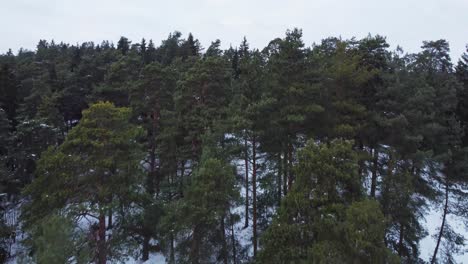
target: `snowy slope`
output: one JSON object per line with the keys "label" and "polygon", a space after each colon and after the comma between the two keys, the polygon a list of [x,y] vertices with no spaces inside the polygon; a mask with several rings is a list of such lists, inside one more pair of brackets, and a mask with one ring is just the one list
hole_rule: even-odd
{"label": "snowy slope", "polygon": [[[429,235],[423,239],[420,243],[420,256],[423,260],[430,261],[432,257],[433,252],[436,245],[436,240],[431,236],[437,233],[437,230],[440,226],[442,221],[441,217],[443,212],[434,208],[432,208],[425,217],[426,221],[424,225],[429,233]],[[447,219],[449,224],[451,225],[456,232],[462,234],[466,238],[468,238],[468,227],[464,226],[463,222],[462,220],[451,215],[449,215]],[[463,254],[455,257],[456,261],[459,263],[464,263],[468,264],[468,253]],[[438,256],[442,253],[439,247]],[[468,247],[465,245],[465,251],[468,251]]]}

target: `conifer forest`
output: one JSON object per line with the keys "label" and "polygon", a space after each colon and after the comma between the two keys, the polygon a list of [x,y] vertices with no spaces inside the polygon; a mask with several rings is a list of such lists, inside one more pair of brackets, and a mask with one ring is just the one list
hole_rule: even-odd
{"label": "conifer forest", "polygon": [[[448,40],[421,41],[420,50],[410,54],[399,47],[391,49],[385,37],[378,35],[349,39],[330,37],[313,44],[305,44],[301,29],[292,28],[260,49],[252,47],[246,37],[226,50],[218,39],[203,47],[194,35],[175,31],[159,44],[147,39],[131,40],[121,36],[120,40],[71,44],[50,40],[39,40],[35,50],[21,49],[0,54],[0,263],[64,264],[69,263],[119,263],[326,264],[460,263],[458,257],[468,253],[465,238],[468,221],[468,48],[460,58],[451,58]],[[431,240],[430,256],[420,254],[422,239]],[[427,215],[435,213],[435,233],[426,229]]]}

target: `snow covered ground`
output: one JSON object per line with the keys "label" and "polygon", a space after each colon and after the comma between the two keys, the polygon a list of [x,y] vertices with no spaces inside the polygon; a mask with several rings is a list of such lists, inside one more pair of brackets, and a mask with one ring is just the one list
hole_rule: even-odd
{"label": "snow covered ground", "polygon": [[[423,239],[420,244],[420,256],[423,260],[428,261],[431,259],[436,242],[432,236],[437,233],[437,229],[440,227],[441,221],[441,212],[436,206],[432,206],[430,211],[425,216],[426,221],[422,223],[429,233],[429,235]],[[247,254],[252,257],[253,253],[252,240],[252,218],[249,219],[249,227],[244,228],[245,210],[245,204],[242,202],[230,210],[240,216],[241,220],[235,224],[234,229],[236,238],[238,239],[242,247],[247,248]],[[161,264],[166,263],[166,258],[160,253],[151,253],[149,260],[143,262],[138,259],[130,258],[123,263],[127,264]],[[449,215],[448,218],[448,222],[453,228],[457,232],[468,238],[468,228],[463,223],[462,219]],[[459,263],[464,263],[468,264],[468,247],[465,246],[465,253],[455,257],[456,261]],[[239,177],[244,177],[242,175],[245,171],[243,160],[238,160],[232,163],[234,163],[238,170]],[[12,252],[15,253],[22,250],[21,246],[18,242],[22,239],[19,236],[16,244],[12,244]],[[240,184],[239,189],[241,196],[241,201],[245,200],[245,186]],[[79,222],[85,225],[89,224],[87,219],[83,219]],[[257,193],[262,193],[263,191],[260,186],[258,186]],[[12,260],[7,263],[10,264],[17,264],[16,260]],[[365,182],[365,187],[369,188],[370,182]],[[439,257],[441,254],[441,250],[439,250]],[[252,172],[250,167],[249,169],[250,173]],[[19,210],[19,207],[14,209]],[[20,234],[20,229],[17,234]],[[13,218],[9,216],[8,218]]]}
{"label": "snow covered ground", "polygon": [[[429,233],[420,243],[420,256],[423,260],[427,261],[431,260],[434,249],[436,245],[436,240],[431,236],[437,233],[437,230],[440,226],[442,221],[441,217],[442,215],[441,211],[434,208],[432,208],[425,217],[426,219],[425,225],[424,225]],[[447,219],[449,223],[456,232],[463,235],[464,237],[468,239],[468,227],[465,226],[462,219],[449,215]],[[465,253],[455,257],[455,260],[459,263],[464,263],[468,264],[468,245],[464,249]],[[439,247],[438,256],[442,253]]]}
{"label": "snow covered ground", "polygon": [[166,259],[165,258],[162,254],[158,253],[151,253],[148,260],[144,262],[140,260],[130,259],[125,262],[125,264],[162,264],[166,263]]}

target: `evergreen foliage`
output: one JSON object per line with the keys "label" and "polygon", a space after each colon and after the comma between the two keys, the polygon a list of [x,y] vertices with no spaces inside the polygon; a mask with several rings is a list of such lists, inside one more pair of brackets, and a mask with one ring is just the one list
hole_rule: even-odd
{"label": "evergreen foliage", "polygon": [[[454,229],[453,217],[468,223],[467,194],[468,132],[468,52],[452,64],[447,40],[423,41],[420,53],[405,54],[401,48],[390,50],[386,38],[378,35],[357,39],[328,38],[309,46],[303,40],[303,32],[295,27],[260,50],[250,46],[246,38],[225,50],[221,41],[216,39],[205,50],[193,34],[186,36],[175,30],[158,45],[149,38],[134,42],[123,36],[116,42],[70,44],[41,40],[34,51],[21,50],[0,55],[0,208],[4,216],[0,224],[0,257],[5,261],[18,229],[25,233],[23,259],[27,263],[55,263],[120,262],[131,256],[147,261],[152,253],[160,252],[172,263],[423,263],[419,242],[429,234],[423,223],[430,208],[440,209],[441,221],[434,238],[435,246],[429,261],[433,263],[455,263],[457,254],[466,253],[465,238]],[[19,211],[22,215],[18,221],[9,217]]]}

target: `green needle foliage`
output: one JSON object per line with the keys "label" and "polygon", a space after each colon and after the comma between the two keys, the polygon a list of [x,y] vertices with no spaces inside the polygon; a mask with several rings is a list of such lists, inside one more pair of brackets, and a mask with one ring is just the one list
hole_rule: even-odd
{"label": "green needle foliage", "polygon": [[[74,220],[78,220],[84,217],[90,217],[99,221],[99,238],[97,247],[99,263],[103,263],[101,254],[107,255],[106,250],[113,251],[108,245],[112,240],[107,242],[105,216],[110,212],[120,210],[128,206],[139,192],[141,151],[137,141],[142,129],[129,123],[131,112],[129,108],[118,108],[108,102],[101,102],[93,105],[83,112],[83,117],[78,125],[71,130],[63,143],[58,147],[51,147],[44,153],[39,161],[37,170],[38,178],[26,188],[25,194],[31,197],[31,202],[26,205],[23,217],[27,227],[32,228],[53,210],[64,210],[66,215]],[[118,234],[113,236],[118,238]]]}
{"label": "green needle foliage", "polygon": [[[0,209],[3,215],[0,231],[1,258],[15,261],[7,252],[18,245],[16,230],[24,233],[25,261],[41,263],[123,262],[130,257],[147,261],[154,254],[162,254],[169,263],[360,263],[453,263],[466,251],[465,238],[458,232],[454,220],[467,223],[468,113],[468,54],[454,61],[447,40],[423,41],[420,52],[406,53],[399,47],[392,51],[385,37],[379,35],[348,39],[330,37],[309,46],[303,39],[303,30],[294,28],[262,47],[251,48],[246,38],[226,50],[218,38],[203,48],[194,35],[174,31],[158,44],[149,39],[131,40],[123,36],[113,42],[69,44],[41,39],[34,51],[22,50],[0,54]],[[426,230],[425,216],[436,207],[441,219],[436,230]],[[435,231],[431,256],[422,256],[420,242]]]}

